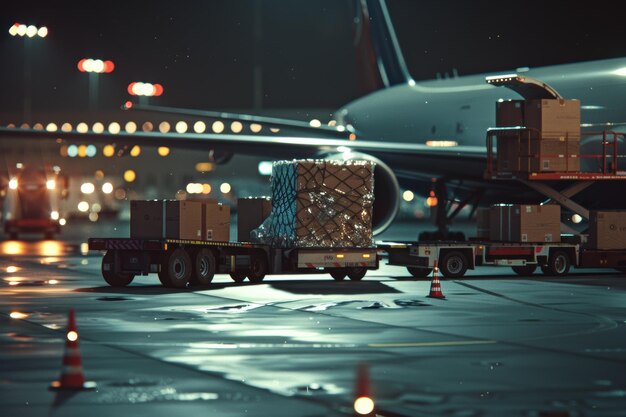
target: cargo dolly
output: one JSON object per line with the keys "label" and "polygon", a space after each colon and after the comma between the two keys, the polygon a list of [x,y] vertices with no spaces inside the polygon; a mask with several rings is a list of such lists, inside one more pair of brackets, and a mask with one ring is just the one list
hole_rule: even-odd
{"label": "cargo dolly", "polygon": [[106,251],[102,261],[101,271],[106,282],[112,286],[125,286],[131,283],[135,276],[156,273],[161,283],[166,287],[183,288],[188,285],[197,286],[208,286],[216,273],[227,273],[236,282],[242,282],[247,278],[252,282],[261,282],[267,274],[297,274],[328,273],[337,281],[347,278],[358,281],[362,279],[368,270],[378,268],[379,262],[376,248],[274,248],[268,245],[251,243],[202,241],[171,239],[94,238],[88,240],[89,250]]}

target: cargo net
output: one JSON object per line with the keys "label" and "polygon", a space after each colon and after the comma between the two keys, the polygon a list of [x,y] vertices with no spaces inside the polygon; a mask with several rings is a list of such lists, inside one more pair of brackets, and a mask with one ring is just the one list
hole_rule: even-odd
{"label": "cargo net", "polygon": [[271,182],[272,188],[272,213],[252,234],[256,241],[283,248],[302,247],[372,247],[372,208],[374,199],[373,188],[373,174],[374,164],[368,161],[341,161],[303,160],[274,162]]}

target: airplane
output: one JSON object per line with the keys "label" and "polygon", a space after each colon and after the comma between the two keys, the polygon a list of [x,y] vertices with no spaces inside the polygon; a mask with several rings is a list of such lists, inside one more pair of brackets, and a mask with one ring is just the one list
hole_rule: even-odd
{"label": "airplane", "polygon": [[[187,132],[183,133],[143,131],[134,132],[52,131],[1,127],[0,140],[49,137],[66,141],[86,141],[127,145],[170,146],[198,150],[213,150],[218,162],[226,162],[234,152],[276,159],[309,158],[369,159],[377,163],[373,227],[375,235],[382,232],[392,223],[398,211],[400,198],[400,184],[435,192],[439,199],[437,210],[437,234],[423,237],[452,237],[447,227],[463,205],[475,206],[503,202],[517,203],[535,201],[542,196],[515,181],[488,181],[483,177],[487,161],[486,130],[495,125],[495,103],[500,100],[519,99],[520,95],[512,88],[495,87],[486,82],[486,77],[500,74],[491,73],[424,81],[414,81],[408,71],[384,0],[355,0],[356,11],[355,42],[362,65],[361,83],[369,93],[337,109],[334,126],[310,127],[305,123],[282,119],[189,109],[169,108],[131,103],[123,105],[128,111],[146,111],[173,114],[193,120],[233,120],[248,124],[257,123],[280,131],[263,135],[225,133]],[[594,130],[608,129],[623,132],[626,124],[626,110],[619,101],[626,91],[626,57],[521,70],[508,77],[522,85],[534,87],[534,97],[544,98],[560,96],[582,100],[582,126]],[[603,203],[597,195],[610,195],[612,184],[606,183],[583,192],[580,196],[588,206],[601,208]],[[581,147],[595,151],[602,138],[596,135],[583,142]],[[619,204],[626,209],[626,202],[621,197]]]}

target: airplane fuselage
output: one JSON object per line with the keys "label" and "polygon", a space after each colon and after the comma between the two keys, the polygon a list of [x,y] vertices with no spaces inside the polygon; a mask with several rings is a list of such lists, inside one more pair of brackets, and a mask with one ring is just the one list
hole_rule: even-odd
{"label": "airplane fuselage", "polygon": [[[487,84],[484,79],[491,73],[404,84],[377,91],[347,104],[337,112],[337,118],[341,123],[353,125],[364,139],[424,144],[429,140],[450,140],[466,146],[484,146],[486,130],[495,125],[495,104],[498,100],[521,99],[518,94],[508,89]],[[538,79],[550,85],[564,97],[581,100],[581,121],[583,125],[592,124],[591,130],[601,130],[606,127],[596,126],[608,123],[626,123],[626,106],[623,101],[626,96],[626,58],[614,59],[553,66],[530,69],[520,74]],[[623,126],[609,127],[614,130],[625,130]]]}

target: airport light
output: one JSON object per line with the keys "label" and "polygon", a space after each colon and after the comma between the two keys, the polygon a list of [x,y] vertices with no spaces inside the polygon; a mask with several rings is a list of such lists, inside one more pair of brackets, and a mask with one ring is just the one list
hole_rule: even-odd
{"label": "airport light", "polygon": [[134,170],[126,170],[123,175],[123,177],[125,181],[130,183],[135,181],[136,179],[136,174]]}
{"label": "airport light", "polygon": [[200,134],[205,132],[206,128],[206,124],[202,121],[196,121],[193,126],[194,132]]}
{"label": "airport light", "polygon": [[105,157],[112,157],[115,153],[115,148],[113,145],[109,144],[108,144],[103,147],[103,151],[102,152]]}
{"label": "airport light", "polygon": [[95,190],[95,185],[92,183],[83,183],[80,188],[81,192],[84,194],[92,194]]}
{"label": "airport light", "polygon": [[46,26],[38,27],[31,25],[27,25],[20,23],[14,23],[9,30],[9,34],[12,36],[18,36],[22,37],[26,36],[29,38],[33,38],[35,35],[41,38],[45,38],[48,34],[48,30]]}
{"label": "airport light", "polygon": [[230,184],[225,182],[220,185],[220,190],[223,194],[227,194],[231,192],[232,188]]}
{"label": "airport light", "polygon": [[107,182],[102,185],[102,192],[105,194],[111,194],[113,191],[113,185],[109,182]]}
{"label": "airport light", "polygon": [[46,184],[46,188],[49,190],[54,190],[56,187],[56,181],[53,179],[49,179],[51,180],[47,180]]}
{"label": "airport light", "polygon": [[59,212],[55,210],[51,212],[50,216],[52,220],[58,220],[60,217]]}
{"label": "airport light", "polygon": [[97,73],[110,73],[114,71],[115,66],[113,62],[109,60],[104,61],[100,59],[83,58],[78,62],[77,67],[80,72]]}
{"label": "airport light", "polygon": [[614,71],[613,74],[620,76],[626,76],[626,67],[622,67]]}
{"label": "airport light", "polygon": [[137,96],[148,96],[146,97],[155,96],[161,96],[165,90],[161,84],[155,84],[140,82],[133,82],[128,85],[127,91],[130,95]]}
{"label": "airport light", "polygon": [[9,182],[9,188],[13,190],[16,190],[18,187],[18,182],[17,178],[11,178]]}
{"label": "airport light", "polygon": [[360,397],[355,400],[354,405],[354,409],[358,415],[368,415],[374,411],[374,402],[371,398],[367,397]]}
{"label": "airport light", "polygon": [[403,198],[406,202],[410,202],[414,200],[414,196],[415,197],[413,192],[409,190],[407,190],[403,192]]}
{"label": "airport light", "polygon": [[161,146],[157,148],[157,151],[159,156],[164,157],[168,156],[170,152],[170,151],[169,147]]}

